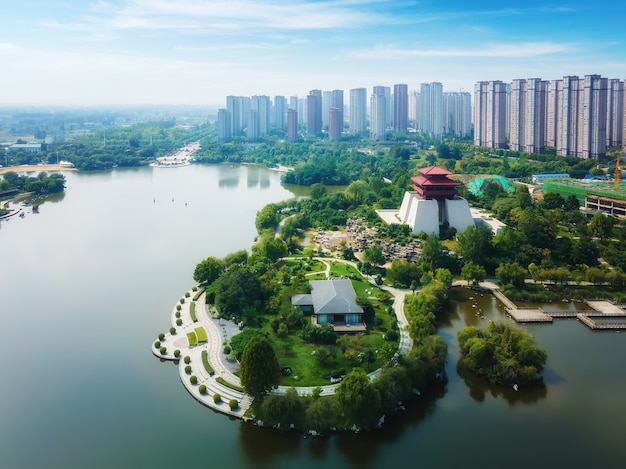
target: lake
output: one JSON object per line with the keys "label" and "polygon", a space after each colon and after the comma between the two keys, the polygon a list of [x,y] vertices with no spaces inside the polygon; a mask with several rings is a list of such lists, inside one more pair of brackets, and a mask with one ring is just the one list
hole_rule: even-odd
{"label": "lake", "polygon": [[[623,432],[626,428],[626,366],[626,333],[593,332],[575,320],[557,320],[551,325],[524,326],[549,353],[544,386],[531,390],[494,387],[457,371],[456,331],[467,324],[486,325],[489,319],[507,320],[493,297],[455,288],[450,308],[438,331],[449,345],[447,379],[410,403],[402,414],[388,419],[383,429],[374,432],[305,439],[300,435],[282,434],[228,418],[196,403],[182,387],[175,364],[160,361],[149,352],[151,343],[168,328],[171,308],[191,285],[194,266],[208,255],[220,257],[239,249],[248,249],[256,234],[255,214],[265,205],[307,192],[281,186],[279,173],[252,166],[196,165],[177,168],[136,168],[94,173],[66,172],[67,192],[41,205],[38,212],[0,223],[0,315],[3,334],[0,368],[0,468],[189,467],[193,466],[290,468],[337,467],[447,467],[464,464],[470,467],[584,466],[614,467],[623,465]],[[486,318],[475,317],[476,303]]]}

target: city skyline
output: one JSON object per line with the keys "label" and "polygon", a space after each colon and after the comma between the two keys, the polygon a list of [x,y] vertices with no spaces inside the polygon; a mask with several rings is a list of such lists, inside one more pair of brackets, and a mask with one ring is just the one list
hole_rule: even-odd
{"label": "city skyline", "polygon": [[67,0],[28,0],[1,5],[4,20],[0,38],[0,58],[4,66],[0,96],[1,105],[122,105],[165,104],[221,106],[227,95],[297,95],[304,98],[310,89],[345,90],[406,83],[411,91],[423,83],[441,82],[447,91],[472,91],[475,82],[497,80],[510,83],[514,79],[540,76],[549,81],[568,75],[596,74],[619,79],[626,77],[626,49],[619,34],[625,5],[616,2],[604,11],[580,0],[547,4],[531,1],[515,7],[498,7],[486,2],[429,2],[358,0],[275,2],[244,0],[230,2],[185,0],[175,2],[138,0],[81,1]]}

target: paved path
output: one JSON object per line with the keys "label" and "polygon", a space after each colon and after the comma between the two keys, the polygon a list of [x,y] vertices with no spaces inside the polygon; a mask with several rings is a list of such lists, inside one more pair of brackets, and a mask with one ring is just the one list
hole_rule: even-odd
{"label": "paved path", "polygon": [[[189,291],[184,303],[177,302],[171,313],[171,322],[176,331],[175,335],[167,333],[161,342],[161,346],[166,348],[166,354],[161,354],[159,349],[152,345],[153,354],[158,357],[170,360],[180,360],[179,373],[181,381],[189,393],[197,400],[203,404],[220,412],[242,418],[252,403],[252,398],[241,391],[234,390],[218,382],[218,377],[231,384],[240,386],[240,379],[235,374],[238,370],[238,365],[229,361],[223,352],[223,344],[239,331],[234,323],[217,318],[217,313],[213,307],[206,305],[204,293],[194,302],[192,298],[197,292]],[[397,318],[400,331],[399,353],[404,354],[411,349],[413,342],[408,331],[408,322],[404,314],[404,299],[409,290],[403,290],[390,287],[382,287],[394,296],[393,307]],[[292,387],[302,396],[312,394],[314,389],[321,388],[321,395],[330,395],[334,394],[338,384],[330,384],[323,386],[279,386],[271,394],[284,394]],[[207,343],[190,347],[186,334],[198,327],[203,327],[207,334]],[[316,258],[315,259],[324,263],[326,268],[324,272],[326,277],[330,276],[331,263],[336,262],[348,264],[358,270],[355,262],[332,258]],[[215,373],[211,374],[205,370],[202,358],[202,351],[207,351],[207,359]],[[186,356],[190,357],[191,374],[187,374],[185,370],[186,365],[182,359]],[[227,402],[232,399],[238,400],[239,405],[237,409],[231,410]],[[181,326],[176,325],[177,307],[180,303],[180,312]],[[197,322],[193,321],[190,309],[192,303],[195,303],[195,311]],[[378,369],[368,374],[373,379],[382,371]],[[214,403],[214,394],[219,394],[222,400],[218,403]],[[206,385],[206,394],[201,394],[199,390],[200,385]],[[375,284],[373,277],[360,274],[371,283]],[[191,384],[190,375],[197,376],[197,384]],[[180,350],[179,359],[174,356],[174,350]]]}

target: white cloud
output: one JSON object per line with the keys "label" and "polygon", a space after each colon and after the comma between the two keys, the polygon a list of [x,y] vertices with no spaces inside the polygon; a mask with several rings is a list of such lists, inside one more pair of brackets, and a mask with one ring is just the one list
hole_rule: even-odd
{"label": "white cloud", "polygon": [[532,57],[550,54],[558,54],[575,51],[571,44],[561,44],[549,42],[530,42],[518,44],[492,44],[474,48],[460,49],[411,49],[379,46],[369,49],[356,50],[347,53],[348,57],[356,59],[397,60],[403,58],[419,57],[432,58],[460,58],[483,57],[499,58]]}

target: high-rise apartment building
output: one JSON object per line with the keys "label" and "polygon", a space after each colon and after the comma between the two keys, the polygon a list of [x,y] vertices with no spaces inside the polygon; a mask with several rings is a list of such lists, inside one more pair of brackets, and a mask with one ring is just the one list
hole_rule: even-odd
{"label": "high-rise apartment building", "polygon": [[443,94],[444,120],[444,124],[443,133],[459,138],[468,138],[471,134],[471,123],[472,117],[471,94],[468,92],[449,92]]}
{"label": "high-rise apartment building", "polygon": [[217,118],[218,138],[218,142],[229,142],[232,138],[232,121],[229,110],[222,108],[218,110]]}
{"label": "high-rise apartment building", "polygon": [[373,89],[373,93],[371,97],[370,110],[371,114],[370,131],[371,140],[382,141],[386,140],[387,118],[388,103],[387,102],[386,92],[389,88],[381,86],[375,86]]}
{"label": "high-rise apartment building", "polygon": [[418,128],[422,133],[439,138],[443,133],[444,121],[443,98],[443,88],[441,83],[437,82],[431,83],[422,83],[420,86],[418,115]]}
{"label": "high-rise apartment building", "polygon": [[419,92],[413,89],[409,94],[409,107],[408,112],[409,122],[417,129],[418,114],[419,104]]}
{"label": "high-rise apartment building", "polygon": [[552,80],[547,83],[546,102],[546,136],[545,138],[546,146],[556,148],[557,144],[557,133],[559,112],[562,81],[560,80]]}
{"label": "high-rise apartment building", "polygon": [[231,126],[232,135],[241,135],[244,127],[244,118],[243,97],[230,95],[226,99],[226,108],[229,113],[231,121],[230,128]]}
{"label": "high-rise apartment building", "polygon": [[474,95],[474,145],[495,148],[506,148],[507,101],[507,88],[506,83],[499,81],[483,81],[475,84]]}
{"label": "high-rise apartment building", "polygon": [[311,90],[306,100],[307,112],[307,133],[310,135],[321,135],[322,131],[322,92],[319,90]]}
{"label": "high-rise apartment building", "polygon": [[516,79],[511,83],[509,105],[510,112],[509,117],[509,146],[510,150],[534,153],[541,153],[545,151],[546,125],[546,100],[547,82],[536,78],[530,79]]}
{"label": "high-rise apartment building", "polygon": [[272,124],[277,130],[282,131],[286,130],[286,124],[287,102],[286,98],[283,96],[275,96],[274,99],[272,115]]}
{"label": "high-rise apartment building", "polygon": [[349,124],[349,130],[352,135],[364,135],[367,129],[367,92],[366,88],[350,89],[350,101]]}
{"label": "high-rise apartment building", "polygon": [[268,135],[270,132],[271,108],[271,101],[269,96],[253,96],[251,99],[251,105],[250,109],[256,111],[257,125],[258,136]]}
{"label": "high-rise apartment building", "polygon": [[622,146],[623,142],[624,124],[624,82],[618,79],[608,79],[607,100],[607,146]]}
{"label": "high-rise apartment building", "polygon": [[333,97],[331,91],[322,91],[322,128],[327,129],[329,125],[329,113],[332,106],[332,101]]}
{"label": "high-rise apartment building", "polygon": [[562,156],[575,155],[578,146],[579,104],[580,100],[579,85],[580,81],[578,76],[565,76],[560,82],[558,100],[558,112],[556,136],[556,150],[557,154]]}
{"label": "high-rise apartment building", "polygon": [[287,112],[287,136],[288,140],[292,141],[296,141],[298,137],[298,112],[294,109],[289,108]]}
{"label": "high-rise apartment building", "polygon": [[393,105],[393,127],[395,132],[405,133],[408,129],[408,86],[405,84],[394,84]]}
{"label": "high-rise apartment building", "polygon": [[340,109],[335,107],[331,107],[329,111],[329,125],[328,129],[329,139],[334,140],[340,140],[343,128],[343,114]]}
{"label": "high-rise apartment building", "polygon": [[603,78],[599,75],[586,75],[582,80],[582,103],[581,111],[582,125],[579,125],[579,147],[576,155],[581,158],[600,158],[606,156],[607,126],[607,100],[608,82],[607,78]]}
{"label": "high-rise apartment building", "polygon": [[[338,118],[340,123],[340,132],[344,131],[343,130],[344,120],[344,95],[343,90],[332,90],[331,109],[334,108],[338,110],[339,114]],[[329,127],[330,125],[330,118],[329,120]]]}

